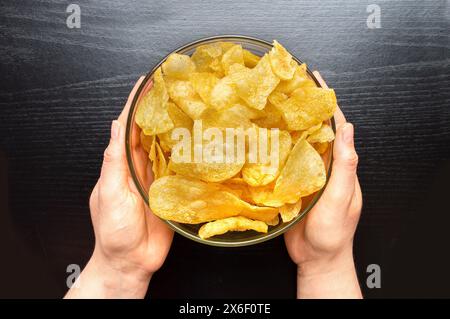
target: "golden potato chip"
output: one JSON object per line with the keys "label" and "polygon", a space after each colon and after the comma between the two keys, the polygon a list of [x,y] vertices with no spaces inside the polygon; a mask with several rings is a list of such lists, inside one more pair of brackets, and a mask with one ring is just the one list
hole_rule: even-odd
{"label": "golden potato chip", "polygon": [[285,203],[284,199],[275,197],[273,192],[274,188],[275,182],[273,182],[267,185],[254,187],[248,185],[248,193],[250,197],[252,202],[256,204],[261,206],[274,207],[282,207]]}
{"label": "golden potato chip", "polygon": [[220,235],[230,231],[240,231],[253,230],[259,232],[266,233],[268,229],[267,224],[261,221],[256,221],[240,216],[235,217],[229,217],[224,219],[220,219],[215,221],[204,224],[199,230],[198,234],[200,238],[205,239],[212,237],[216,235]]}
{"label": "golden potato chip", "polygon": [[151,211],[161,218],[187,224],[196,224],[239,215],[250,218],[258,215],[258,220],[267,221],[271,221],[278,213],[277,209],[266,207],[260,207],[251,205],[247,203],[228,191],[227,188],[220,184],[203,182],[193,178],[184,177],[179,175],[170,175],[158,179],[153,182],[150,188],[149,195],[149,200]]}
{"label": "golden potato chip", "polygon": [[229,69],[231,65],[235,64],[239,64],[244,66],[244,63],[243,50],[241,45],[234,45],[234,46],[228,49],[223,55],[221,60],[222,68],[225,74],[228,74]]}
{"label": "golden potato chip", "polygon": [[[242,169],[242,177],[249,185],[254,186],[263,186],[268,184],[275,180],[278,176],[280,172],[286,161],[291,149],[291,137],[288,131],[279,131],[279,147],[275,150],[277,157],[278,165],[273,165],[275,164],[270,162],[264,163],[245,163]],[[269,146],[267,150],[268,154],[269,159],[272,155]],[[271,134],[268,134],[268,142],[270,143]],[[269,130],[268,133],[272,133]]]}
{"label": "golden potato chip", "polygon": [[265,223],[269,226],[275,226],[279,224],[279,219],[278,215],[272,220]]}
{"label": "golden potato chip", "polygon": [[220,60],[218,60],[221,56],[223,52],[222,45],[219,43],[213,43],[211,44],[207,44],[197,47],[195,51],[192,56],[192,60],[195,64],[198,72],[214,72],[214,65],[211,69],[211,67],[215,63],[220,63]]}
{"label": "golden potato chip", "polygon": [[280,214],[283,222],[288,222],[292,220],[296,217],[297,217],[301,210],[302,205],[302,201],[301,198],[294,204],[286,204],[280,207]]}
{"label": "golden potato chip", "polygon": [[153,140],[154,140],[154,136],[149,136],[145,135],[143,131],[141,131],[140,134],[140,141],[143,148],[147,153],[149,153],[152,146]]}
{"label": "golden potato chip", "polygon": [[292,59],[292,55],[282,46],[275,40],[273,42],[273,47],[269,53],[270,63],[272,67],[273,72],[282,80],[291,80],[298,64]]}
{"label": "golden potato chip", "polygon": [[253,69],[243,67],[235,68],[236,64],[230,67],[230,76],[236,88],[237,93],[249,106],[259,110],[261,110],[265,107],[268,97],[278,84],[280,80],[273,72],[270,64],[268,55],[266,54]]}
{"label": "golden potato chip", "polygon": [[243,57],[245,66],[249,68],[252,68],[256,66],[260,59],[260,57],[245,49],[243,49]]}
{"label": "golden potato chip", "polygon": [[285,94],[278,91],[275,91],[271,93],[268,98],[269,102],[275,106],[278,106],[285,102],[289,97],[289,96]]}
{"label": "golden potato chip", "polygon": [[287,100],[280,104],[274,106],[278,108],[284,119],[287,124],[289,130],[305,130],[312,126],[313,126],[331,118],[336,108],[336,98],[333,90],[314,87],[308,87],[295,90]]}
{"label": "golden potato chip", "polygon": [[297,202],[302,197],[307,196],[319,190],[325,185],[326,177],[326,171],[322,159],[315,149],[305,140],[301,138],[293,148],[276,182],[274,189],[274,197],[285,203],[290,203]]}
{"label": "golden potato chip", "polygon": [[190,81],[194,90],[195,90],[205,103],[209,104],[210,102],[211,93],[213,89],[220,80],[214,74],[206,72],[194,72],[196,73],[191,73],[190,77]]}
{"label": "golden potato chip", "polygon": [[203,111],[207,108],[207,105],[202,101],[200,97],[195,91],[190,81],[184,81],[178,80],[170,83],[168,87],[168,93],[171,99],[176,103],[178,107],[192,119],[198,119]]}
{"label": "golden potato chip", "polygon": [[330,143],[328,142],[324,142],[322,143],[315,143],[311,145],[316,149],[316,150],[318,153],[322,155],[323,154],[326,152]]}
{"label": "golden potato chip", "polygon": [[291,94],[294,90],[299,88],[305,85],[307,86],[311,86],[311,81],[314,87],[315,86],[316,86],[314,82],[308,77],[306,64],[302,63],[304,64],[298,65],[297,64],[296,69],[292,79],[288,80],[282,80],[278,85],[275,90],[276,91],[287,94]]}
{"label": "golden potato chip", "polygon": [[254,123],[263,128],[277,128],[285,130],[287,129],[287,125],[284,120],[280,111],[269,102],[268,102],[265,108],[262,110],[265,116],[264,117],[253,120]]}
{"label": "golden potato chip", "polygon": [[212,90],[211,94],[210,103],[213,107],[219,110],[222,110],[232,106],[238,102],[239,102],[239,97],[231,77],[227,76],[220,79],[217,83]]}
{"label": "golden potato chip", "polygon": [[[186,128],[190,130],[192,129],[193,123],[192,119],[188,116],[179,108],[173,103],[169,101],[167,105],[168,112],[171,119],[174,124],[174,128],[182,128],[180,127]],[[172,135],[173,129],[165,133],[158,134],[161,146],[164,151],[169,152],[172,148],[178,141],[172,139]]]}
{"label": "golden potato chip", "polygon": [[238,105],[223,110],[219,110],[212,108],[208,108],[201,114],[200,118],[202,121],[203,129],[212,128],[218,128],[222,129],[231,128],[241,128],[246,129],[254,126],[253,125],[249,118],[245,116],[241,112],[242,108]]}
{"label": "golden potato chip", "polygon": [[173,123],[167,111],[167,103],[169,99],[160,68],[158,68],[154,75],[153,82],[153,86],[149,92],[138,102],[135,120],[146,136],[147,135],[153,135],[166,132],[173,128]]}
{"label": "golden potato chip", "polygon": [[307,141],[310,143],[322,143],[329,142],[333,141],[335,136],[332,128],[328,125],[324,124],[317,130],[313,132],[307,137]]}
{"label": "golden potato chip", "polygon": [[242,104],[236,104],[230,108],[233,111],[250,120],[259,119],[263,118],[267,116],[265,112],[263,110],[259,110],[246,106],[248,105]]}
{"label": "golden potato chip", "polygon": [[169,175],[167,164],[164,154],[162,150],[155,137],[153,137],[153,141],[149,152],[149,158],[152,162],[152,169],[155,180],[163,176]]}
{"label": "golden potato chip", "polygon": [[170,55],[162,65],[162,72],[165,74],[163,75],[182,80],[186,80],[189,79],[189,75],[193,72],[195,72],[195,68],[196,68],[194,63],[188,55],[174,53]]}

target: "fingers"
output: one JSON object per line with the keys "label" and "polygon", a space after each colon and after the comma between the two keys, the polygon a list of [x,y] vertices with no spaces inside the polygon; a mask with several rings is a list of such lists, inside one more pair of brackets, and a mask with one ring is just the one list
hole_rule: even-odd
{"label": "fingers", "polygon": [[126,120],[134,97],[138,89],[145,77],[143,76],[141,76],[136,83],[133,88],[129,95],[126,103],[124,108],[119,116],[118,120],[122,123],[121,124],[125,126],[126,124]]}
{"label": "fingers", "polygon": [[345,123],[338,127],[334,144],[332,173],[328,184],[323,195],[323,200],[332,206],[349,205],[354,195],[357,178],[356,174],[358,161],[358,157],[354,147],[354,129],[352,124],[348,123]]}
{"label": "fingers", "polygon": [[[334,116],[336,124],[336,126],[339,126],[345,123],[346,123],[346,119],[343,113],[339,107],[338,105],[337,107]],[[318,71],[314,71],[313,73],[322,87],[324,88],[328,88],[328,87],[324,80]]]}
{"label": "fingers", "polygon": [[113,194],[117,191],[121,192],[127,184],[128,168],[126,163],[125,150],[125,126],[120,121],[116,120],[112,122],[111,131],[111,136],[109,144],[104,153],[104,158],[99,182],[102,195],[107,194]]}

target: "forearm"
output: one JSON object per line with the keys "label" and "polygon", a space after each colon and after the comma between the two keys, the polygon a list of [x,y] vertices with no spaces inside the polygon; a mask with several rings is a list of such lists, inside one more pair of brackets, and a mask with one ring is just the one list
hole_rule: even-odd
{"label": "forearm", "polygon": [[96,299],[111,298],[144,298],[147,290],[151,275],[138,272],[124,272],[113,268],[99,258],[93,256],[79,276],[75,284],[69,290],[64,298],[69,299],[83,299],[92,298]]}
{"label": "forearm", "polygon": [[333,260],[304,263],[298,267],[297,278],[297,298],[308,299],[318,298],[325,299],[339,298],[340,299],[357,299],[362,298],[362,296],[357,277],[351,249]]}

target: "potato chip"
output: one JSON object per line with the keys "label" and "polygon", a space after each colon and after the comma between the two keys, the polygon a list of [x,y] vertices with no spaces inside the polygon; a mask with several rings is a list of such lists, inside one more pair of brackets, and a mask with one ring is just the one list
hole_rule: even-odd
{"label": "potato chip", "polygon": [[176,79],[185,80],[189,79],[189,75],[194,72],[196,67],[194,63],[188,55],[173,53],[166,60],[161,67],[163,72],[165,76],[171,77]]}
{"label": "potato chip", "polygon": [[282,207],[285,203],[284,199],[275,197],[273,192],[274,188],[275,182],[273,182],[267,185],[254,187],[248,185],[248,192],[252,202],[256,204],[261,206],[274,207]]}
{"label": "potato chip", "polygon": [[[179,108],[173,103],[169,101],[167,105],[168,112],[171,119],[174,124],[174,128],[182,128],[180,127],[186,128],[190,130],[192,129],[193,123],[192,119],[188,116]],[[173,129],[165,133],[158,134],[158,135],[162,149],[167,152],[171,150],[172,148],[178,141],[172,139],[172,135]]]}
{"label": "potato chip", "polygon": [[191,178],[175,175],[170,175],[158,179],[153,182],[150,188],[149,195],[149,200],[151,211],[161,218],[181,223],[194,224],[235,216],[242,216],[250,218],[258,216],[258,220],[265,221],[271,221],[278,213],[277,209],[266,207],[260,207],[251,205],[247,203],[228,191],[227,188],[222,185],[214,183],[208,183]]}
{"label": "potato chip", "polygon": [[208,108],[201,114],[200,118],[202,121],[203,129],[212,128],[218,128],[222,129],[231,128],[241,128],[246,129],[254,126],[253,125],[249,118],[245,116],[241,113],[242,108],[238,105],[234,106],[224,110],[219,110],[212,108]]}
{"label": "potato chip", "polygon": [[275,226],[279,224],[279,219],[278,215],[276,216],[275,216],[273,220],[269,221],[268,221],[265,223],[269,226]]}
{"label": "potato chip", "polygon": [[302,197],[307,196],[319,190],[325,185],[326,177],[326,171],[322,159],[315,149],[305,140],[301,138],[293,148],[276,182],[274,189],[274,197],[286,203],[292,203],[297,201]]}
{"label": "potato chip", "polygon": [[298,64],[292,59],[292,55],[282,46],[274,39],[273,47],[269,53],[270,63],[273,71],[280,79],[285,80],[291,80]]}
{"label": "potato chip", "polygon": [[257,124],[259,127],[266,128],[277,128],[285,130],[287,129],[287,125],[284,120],[280,111],[269,102],[268,102],[265,108],[262,110],[265,116],[264,117],[253,120],[253,123]]}
{"label": "potato chip", "polygon": [[154,136],[149,136],[145,135],[143,131],[141,131],[140,134],[140,141],[143,148],[147,153],[150,151],[154,138]]}
{"label": "potato chip", "polygon": [[308,77],[306,64],[302,63],[304,64],[298,65],[296,67],[295,72],[291,80],[282,80],[278,85],[275,90],[276,91],[287,94],[291,94],[294,90],[306,85],[307,86],[311,86],[311,81],[314,87],[315,86],[316,86],[314,82]]}
{"label": "potato chip", "polygon": [[325,142],[321,143],[316,143],[312,144],[312,145],[320,155],[324,154],[327,150],[328,148],[330,143],[328,142]]}
{"label": "potato chip", "polygon": [[243,49],[243,57],[245,66],[249,68],[252,68],[256,66],[260,59],[260,57],[245,49]]}
{"label": "potato chip", "polygon": [[164,154],[162,150],[155,137],[153,137],[153,141],[149,152],[149,158],[152,162],[152,169],[155,180],[163,176],[169,175],[167,164]]}
{"label": "potato chip", "polygon": [[[275,151],[278,156],[278,165],[274,165],[274,163],[268,162],[263,164],[261,163],[245,163],[242,169],[242,177],[249,185],[254,186],[263,186],[268,184],[275,180],[278,176],[280,172],[286,161],[291,149],[291,137],[288,131],[279,131],[279,147]],[[269,159],[272,154],[270,151],[270,147],[268,147]],[[270,133],[268,139],[270,144]],[[272,131],[267,131],[269,133]]]}
{"label": "potato chip", "polygon": [[[214,43],[198,46],[192,56],[192,60],[196,66],[197,72],[214,72],[214,63],[220,62],[220,58],[223,52],[222,45],[219,43]],[[210,66],[213,65],[213,68]]]}
{"label": "potato chip", "polygon": [[282,220],[284,223],[289,222],[295,218],[296,217],[297,217],[301,210],[302,205],[302,201],[301,198],[294,204],[286,204],[281,207],[280,208],[280,213]]}
{"label": "potato chip", "polygon": [[265,107],[268,97],[278,84],[280,80],[273,72],[270,64],[268,55],[266,54],[253,69],[243,67],[235,68],[236,64],[231,67],[229,72],[232,80],[236,88],[237,93],[249,106],[259,110],[261,110]]}
{"label": "potato chip", "polygon": [[263,118],[267,116],[265,112],[262,110],[258,110],[247,106],[247,105],[237,103],[239,104],[236,104],[230,108],[233,112],[237,113],[246,118],[250,120],[259,119]]}
{"label": "potato chip", "polygon": [[232,106],[238,102],[239,102],[239,97],[232,81],[230,77],[222,77],[214,87],[211,93],[210,103],[215,109],[222,110]]}
{"label": "potato chip", "polygon": [[310,143],[321,143],[330,142],[334,140],[335,136],[333,130],[330,126],[325,124],[326,125],[323,125],[317,130],[313,132],[307,137],[307,141]]}
{"label": "potato chip", "polygon": [[278,108],[284,119],[287,124],[289,130],[305,130],[312,126],[313,126],[331,118],[336,108],[336,98],[333,90],[314,87],[308,87],[295,90],[287,100],[280,104],[274,106]]}
{"label": "potato chip", "polygon": [[196,73],[191,73],[190,77],[190,81],[194,90],[196,91],[203,101],[208,104],[210,103],[211,93],[213,89],[220,80],[214,74],[206,72],[194,72]]}
{"label": "potato chip", "polygon": [[222,68],[225,74],[228,74],[230,66],[234,64],[239,64],[244,66],[244,63],[243,50],[241,45],[234,45],[234,46],[228,49],[223,55],[221,59]]}
{"label": "potato chip", "polygon": [[136,110],[135,120],[146,136],[147,135],[153,135],[166,132],[173,128],[173,123],[167,111],[167,103],[169,99],[160,68],[155,71],[153,81],[154,81],[152,89],[147,94],[142,97],[137,106],[137,112]]}
{"label": "potato chip", "polygon": [[168,87],[168,93],[171,99],[176,103],[178,107],[192,119],[198,119],[203,111],[208,107],[201,99],[199,95],[195,91],[191,82],[187,81],[178,81],[178,80],[170,83]]}
{"label": "potato chip", "polygon": [[261,221],[256,221],[240,216],[232,217],[221,219],[211,222],[204,224],[200,229],[198,234],[200,238],[205,239],[231,231],[240,231],[253,230],[259,232],[266,233],[268,229],[267,224]]}

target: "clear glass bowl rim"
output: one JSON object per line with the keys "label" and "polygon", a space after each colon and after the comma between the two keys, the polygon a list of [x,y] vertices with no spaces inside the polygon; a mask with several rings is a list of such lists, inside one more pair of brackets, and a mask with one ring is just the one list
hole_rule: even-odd
{"label": "clear glass bowl rim", "polygon": [[[135,94],[132,101],[127,119],[125,144],[127,161],[133,181],[147,206],[149,205],[149,201],[147,191],[141,186],[139,178],[134,167],[130,141],[134,116],[134,111],[141,93],[157,68],[159,68],[171,53],[177,53],[192,49],[200,45],[218,41],[246,41],[258,46],[263,46],[269,50],[272,46],[270,42],[250,36],[240,35],[217,35],[203,38],[190,42],[174,50],[168,54],[148,72]],[[291,221],[272,232],[269,232],[263,236],[252,239],[228,242],[214,240],[214,237],[207,239],[203,239],[188,232],[181,228],[175,223],[171,221],[162,219],[174,231],[187,238],[203,244],[222,247],[239,247],[257,244],[274,238],[282,234],[304,218],[320,198],[326,186],[317,192],[304,211]],[[333,143],[330,143],[328,164],[326,164],[327,173],[326,184],[327,184],[330,176],[333,159]],[[307,73],[314,81],[318,87],[322,87],[317,79],[311,70],[307,67]],[[336,132],[335,121],[333,116],[330,120],[333,131]],[[294,55],[291,56],[300,64],[304,63]]]}

